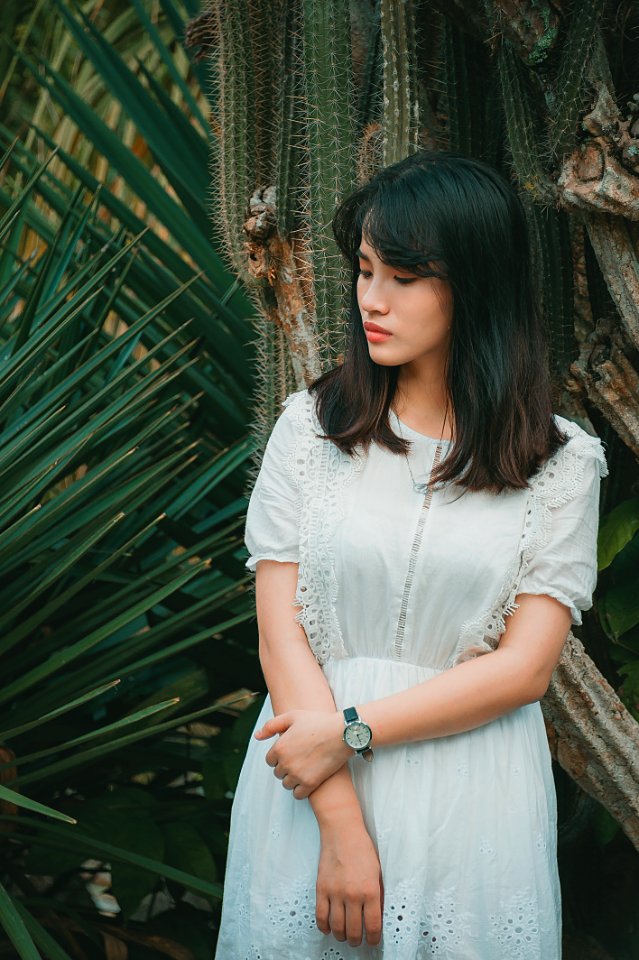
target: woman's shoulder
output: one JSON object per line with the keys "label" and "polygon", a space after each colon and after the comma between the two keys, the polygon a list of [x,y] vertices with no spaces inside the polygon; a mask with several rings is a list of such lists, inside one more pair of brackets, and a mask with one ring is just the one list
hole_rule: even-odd
{"label": "woman's shoulder", "polygon": [[292,413],[300,410],[309,405],[309,403],[311,396],[307,387],[288,394],[282,402],[282,406],[286,409],[291,408]]}
{"label": "woman's shoulder", "polygon": [[283,410],[280,415],[280,419],[290,420],[298,428],[306,431],[310,428],[314,431],[318,429],[319,423],[316,412],[315,398],[307,387],[288,394],[282,402]]}
{"label": "woman's shoulder", "polygon": [[566,444],[556,452],[555,457],[563,453],[564,459],[568,457],[580,460],[593,460],[598,470],[599,477],[602,478],[608,475],[608,470],[603,440],[599,437],[588,432],[576,422],[556,413],[552,417],[562,433],[568,437]]}
{"label": "woman's shoulder", "polygon": [[600,438],[589,433],[577,423],[558,414],[554,414],[553,418],[560,431],[568,439],[542,465],[530,479],[530,484],[534,495],[548,506],[558,506],[576,497],[583,488],[585,476],[587,480],[586,486],[590,487],[609,474],[603,444]]}

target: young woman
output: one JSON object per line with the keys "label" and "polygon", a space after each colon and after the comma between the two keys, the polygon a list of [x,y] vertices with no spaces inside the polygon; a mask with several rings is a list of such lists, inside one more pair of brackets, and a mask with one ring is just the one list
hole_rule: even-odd
{"label": "young woman", "polygon": [[250,743],[234,799],[222,918],[215,960],[423,960],[560,960],[561,904],[556,855],[556,801],[550,756],[540,704],[572,624],[580,624],[595,587],[600,478],[608,474],[601,441],[553,411],[541,321],[533,291],[524,211],[514,190],[489,165],[453,153],[421,151],[382,171],[342,202],[333,221],[334,236],[353,270],[352,305],[345,360],[309,387],[288,396],[267,445],[246,515],[247,568],[255,571],[260,660],[269,692]]}

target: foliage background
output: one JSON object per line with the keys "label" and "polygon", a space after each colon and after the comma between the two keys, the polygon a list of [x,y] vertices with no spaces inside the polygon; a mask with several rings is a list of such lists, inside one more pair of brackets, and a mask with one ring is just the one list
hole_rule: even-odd
{"label": "foliage background", "polygon": [[[254,444],[248,435],[254,358],[249,302],[220,257],[211,221],[210,126],[205,65],[193,63],[184,47],[184,27],[198,5],[185,2],[38,3],[9,2],[2,6],[0,171],[0,526],[3,690],[0,694],[0,802],[0,915],[5,932],[0,956],[210,958],[219,911],[230,803],[246,741],[262,698],[250,580],[243,567],[244,488]],[[30,799],[66,816],[62,822],[23,807]]]}

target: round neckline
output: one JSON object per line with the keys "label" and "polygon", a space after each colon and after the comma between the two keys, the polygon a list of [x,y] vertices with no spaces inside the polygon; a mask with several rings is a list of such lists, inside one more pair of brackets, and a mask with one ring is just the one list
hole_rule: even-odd
{"label": "round neckline", "polygon": [[398,423],[401,424],[402,429],[412,436],[435,443],[449,444],[453,440],[449,438],[435,438],[415,430],[398,417],[394,410],[390,409],[390,412]]}

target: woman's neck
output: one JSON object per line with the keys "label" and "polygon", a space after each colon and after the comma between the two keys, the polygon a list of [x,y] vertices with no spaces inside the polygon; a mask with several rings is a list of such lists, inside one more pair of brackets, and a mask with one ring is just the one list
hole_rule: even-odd
{"label": "woman's neck", "polygon": [[398,418],[409,427],[428,436],[436,436],[451,440],[454,427],[454,418],[451,403],[446,404],[446,394],[442,378],[433,381],[413,380],[403,385],[398,384],[391,406]]}

